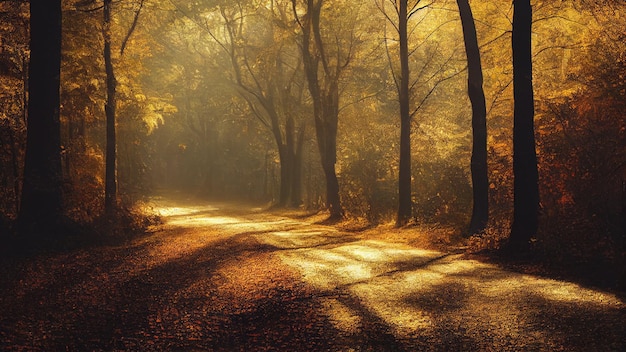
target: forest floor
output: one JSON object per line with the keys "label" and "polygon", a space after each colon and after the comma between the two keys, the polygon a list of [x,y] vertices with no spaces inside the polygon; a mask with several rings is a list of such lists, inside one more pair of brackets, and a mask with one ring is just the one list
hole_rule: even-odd
{"label": "forest floor", "polygon": [[384,226],[356,231],[318,224],[319,217],[268,212],[249,206],[209,203],[193,199],[154,198],[151,206],[165,221],[149,234],[124,245],[109,245],[22,257],[0,258],[0,351],[110,350],[311,351],[626,351],[626,305],[622,297],[573,283],[505,270],[499,266],[480,261],[452,248],[424,249],[419,239],[428,235]]}

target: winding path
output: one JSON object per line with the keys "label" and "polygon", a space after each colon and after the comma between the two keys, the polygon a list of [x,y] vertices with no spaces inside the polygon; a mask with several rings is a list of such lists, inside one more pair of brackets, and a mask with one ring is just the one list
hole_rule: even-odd
{"label": "winding path", "polygon": [[621,298],[566,282],[515,273],[454,254],[416,248],[396,232],[371,231],[348,233],[300,219],[268,214],[259,209],[223,204],[209,204],[196,200],[155,198],[153,208],[163,216],[165,223],[148,236],[124,246],[98,248],[44,256],[29,260],[2,264],[0,282],[0,350],[183,350],[268,351],[518,351],[523,350],[626,351],[626,306]]}

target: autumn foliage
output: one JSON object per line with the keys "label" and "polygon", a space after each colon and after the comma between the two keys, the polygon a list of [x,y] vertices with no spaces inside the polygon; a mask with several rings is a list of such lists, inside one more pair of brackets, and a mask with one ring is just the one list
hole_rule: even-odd
{"label": "autumn foliage", "polygon": [[[135,33],[126,38],[140,2],[114,2],[111,36],[117,80],[117,173],[121,201],[131,210],[134,203],[158,189],[178,189],[213,198],[247,200],[326,212],[328,178],[320,164],[336,170],[341,208],[346,217],[373,226],[393,222],[398,205],[399,147],[398,98],[395,91],[400,64],[395,58],[399,50],[389,19],[374,2],[326,1],[321,8],[319,36],[312,45],[309,60],[319,59],[320,50],[336,50],[336,81],[326,82],[332,111],[337,113],[336,157],[321,156],[314,112],[316,103],[307,83],[298,18],[305,19],[303,1],[163,2],[145,0]],[[541,206],[539,234],[532,241],[534,250],[560,260],[594,260],[611,264],[623,262],[626,161],[624,18],[618,5],[575,2],[538,3],[534,10],[533,54],[535,94],[535,118]],[[471,216],[471,108],[466,95],[466,62],[458,10],[454,1],[437,1],[438,6],[424,8],[410,17],[411,118],[411,225],[442,225],[456,236],[466,230]],[[95,1],[63,1],[63,52],[61,72],[61,121],[64,215],[80,229],[96,227],[103,218],[106,131],[104,108],[106,97],[101,13]],[[489,223],[486,230],[469,240],[471,249],[497,248],[506,237],[512,216],[512,128],[513,108],[510,33],[511,8],[509,3],[472,3],[483,68],[488,130]],[[0,227],[2,235],[11,233],[18,213],[26,142],[29,18],[28,3],[1,1],[0,6]],[[293,177],[291,187],[302,186],[295,200],[286,203],[284,177]],[[142,224],[130,210],[122,210],[130,223]]]}

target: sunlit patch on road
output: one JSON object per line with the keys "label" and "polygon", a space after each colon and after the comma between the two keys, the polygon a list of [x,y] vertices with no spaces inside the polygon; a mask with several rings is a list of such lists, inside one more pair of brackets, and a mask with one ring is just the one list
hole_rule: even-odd
{"label": "sunlit patch on road", "polygon": [[255,237],[259,242],[271,245],[280,248],[288,249],[295,248],[309,247],[336,242],[341,239],[336,234],[332,234],[327,231],[314,229],[310,230],[301,230],[281,231],[277,231],[260,235],[255,235]]}
{"label": "sunlit patch on road", "polygon": [[624,308],[626,305],[622,300],[613,294],[602,292],[596,290],[585,288],[577,284],[573,283],[535,277],[527,275],[523,275],[521,279],[529,292],[539,296],[550,301],[555,301],[563,303],[591,303],[603,307]]}
{"label": "sunlit patch on road", "polygon": [[[402,339],[410,339],[414,336],[434,333],[436,329],[444,329],[470,336],[480,336],[488,334],[499,340],[541,346],[559,346],[562,342],[543,330],[538,330],[536,317],[546,315],[555,319],[563,319],[560,312],[548,307],[554,304],[576,304],[585,309],[600,310],[625,309],[624,303],[614,295],[584,288],[576,284],[509,272],[490,264],[462,259],[462,255],[447,255],[434,251],[422,250],[396,243],[380,241],[359,241],[348,244],[295,250],[279,254],[285,263],[299,270],[307,282],[321,290],[329,292],[347,292],[352,296],[358,298],[359,304],[390,327],[396,337]],[[337,321],[336,326],[354,326],[354,318],[351,313],[337,314],[334,310],[339,309],[329,305],[327,314]],[[540,325],[545,326],[550,322],[542,321]]]}
{"label": "sunlit patch on road", "polygon": [[[567,282],[508,271],[496,265],[468,259],[464,255],[417,248],[412,242],[385,228],[374,232],[343,232],[337,228],[266,213],[254,213],[240,206],[179,203],[157,204],[164,223],[151,234],[136,239],[132,244],[46,259],[30,269],[16,285],[13,297],[16,302],[31,302],[31,297],[59,284],[53,303],[46,307],[64,329],[93,311],[99,313],[88,320],[95,328],[73,325],[72,339],[84,333],[101,336],[100,325],[123,321],[113,334],[134,348],[145,342],[160,343],[158,350],[189,350],[188,346],[200,346],[199,350],[214,350],[225,343],[244,346],[283,346],[281,341],[295,341],[305,349],[330,340],[333,347],[318,350],[348,350],[365,346],[364,350],[578,350],[571,347],[582,341],[587,350],[623,350],[625,304],[619,296]],[[25,326],[41,335],[48,333],[43,324]],[[137,326],[130,333],[125,330],[128,326]],[[51,274],[48,265],[57,269]]]}
{"label": "sunlit patch on road", "polygon": [[405,245],[391,242],[387,242],[375,240],[367,240],[356,243],[335,248],[336,251],[349,256],[355,260],[370,262],[395,263],[420,263],[424,259],[432,259],[442,255],[442,253],[434,251],[419,249]]}
{"label": "sunlit patch on road", "polygon": [[[417,336],[437,336],[450,333],[471,346],[474,336],[491,336],[488,345],[505,347],[511,345],[555,347],[564,345],[552,330],[557,330],[554,321],[568,320],[555,308],[564,304],[573,309],[589,310],[593,312],[625,309],[624,303],[617,296],[584,288],[576,284],[510,272],[491,264],[465,259],[461,256],[417,248],[405,242],[395,242],[392,237],[365,238],[353,233],[343,233],[335,228],[291,219],[252,213],[240,215],[209,206],[176,207],[161,209],[168,225],[191,231],[162,244],[160,250],[171,258],[199,249],[216,241],[243,235],[239,240],[250,240],[273,250],[273,258],[297,272],[308,286],[322,294],[315,299],[325,316],[338,332],[347,336],[366,334],[364,325],[373,319],[384,326],[400,341],[409,341]],[[219,277],[228,278],[229,292],[236,295],[253,289],[261,276],[268,281],[261,286],[272,286],[273,279],[267,275],[258,275],[260,267],[242,267],[238,260],[219,270]],[[249,271],[258,273],[242,281]]]}
{"label": "sunlit patch on road", "polygon": [[335,298],[323,298],[321,301],[326,314],[335,328],[342,333],[349,334],[356,334],[361,332],[362,324],[362,319],[360,313],[352,309]]}
{"label": "sunlit patch on road", "polygon": [[175,226],[200,226],[223,225],[236,225],[242,223],[239,219],[230,217],[220,216],[185,216],[181,217],[176,217],[168,221],[169,224]]}
{"label": "sunlit patch on road", "polygon": [[360,241],[344,245],[333,246],[326,248],[308,248],[285,252],[280,254],[285,263],[300,270],[309,283],[321,289],[331,289],[364,281],[391,272],[409,264],[413,266],[418,266],[442,254],[434,251],[419,250],[402,244],[374,241]]}
{"label": "sunlit patch on road", "polygon": [[161,216],[166,218],[176,216],[188,216],[205,212],[210,212],[219,210],[219,208],[209,205],[205,205],[203,206],[184,207],[178,206],[158,206],[153,208],[155,212]]}

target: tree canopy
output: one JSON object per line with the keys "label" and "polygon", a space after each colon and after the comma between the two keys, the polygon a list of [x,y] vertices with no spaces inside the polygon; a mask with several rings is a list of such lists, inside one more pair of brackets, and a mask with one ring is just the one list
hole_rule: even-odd
{"label": "tree canopy", "polygon": [[[496,243],[508,237],[512,225],[523,241],[561,254],[563,241],[570,243],[568,255],[575,255],[579,246],[601,251],[620,251],[624,242],[624,181],[626,177],[624,131],[624,3],[607,1],[535,1],[523,21],[518,19],[521,2],[472,3],[472,19],[463,22],[458,7],[465,2],[446,0],[424,1],[377,0],[368,2],[323,0],[158,1],[154,0],[92,1],[63,0],[58,112],[60,144],[53,154],[60,159],[60,193],[54,202],[62,216],[78,224],[88,224],[103,216],[104,203],[129,204],[158,189],[173,188],[212,197],[259,201],[277,206],[324,211],[330,220],[351,219],[371,224],[442,225],[456,233],[466,233],[472,218],[472,206],[480,198],[483,214],[472,222],[475,243]],[[52,18],[40,16],[23,1],[0,1],[0,108],[0,211],[3,228],[11,229],[19,213],[30,206],[27,135],[35,136],[37,88],[41,88],[36,49],[38,32]],[[483,89],[483,135],[472,134],[477,109],[466,92],[473,76]],[[533,70],[519,71],[516,24],[527,25],[524,58]],[[523,196],[530,196],[537,222],[513,221]],[[521,153],[515,148],[520,109],[525,108],[527,129],[521,140],[535,139]],[[531,170],[515,156],[536,154],[537,177],[520,176],[519,170]],[[516,189],[522,179],[527,179],[539,194]],[[474,24],[475,46],[466,46],[467,27]],[[472,167],[480,162],[483,178],[472,178]],[[530,97],[517,94],[523,80]],[[479,66],[471,64],[472,57],[479,57]],[[478,162],[476,150],[483,150]]]}

